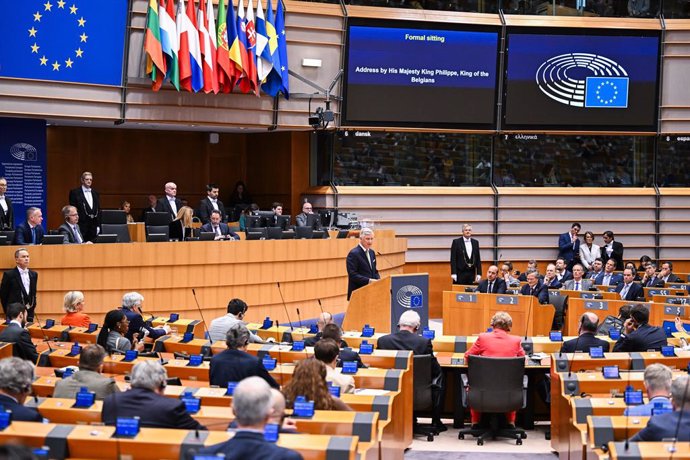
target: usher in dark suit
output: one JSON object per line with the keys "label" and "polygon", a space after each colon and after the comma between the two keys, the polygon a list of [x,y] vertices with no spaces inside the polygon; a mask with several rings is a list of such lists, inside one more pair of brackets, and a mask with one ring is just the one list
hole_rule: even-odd
{"label": "usher in dark suit", "polygon": [[483,280],[479,283],[477,291],[482,293],[505,294],[507,289],[506,284],[504,280],[500,278],[496,278],[493,282],[491,292],[488,292],[489,280]]}
{"label": "usher in dark suit", "polygon": [[2,303],[3,311],[6,312],[7,306],[12,303],[19,303],[27,306],[28,317],[26,321],[33,322],[34,312],[37,302],[37,284],[38,276],[37,272],[29,270],[29,292],[27,293],[24,287],[19,270],[15,268],[4,272],[0,286],[0,302]]}
{"label": "usher in dark suit", "polygon": [[477,275],[481,275],[481,259],[478,241],[473,238],[470,239],[472,250],[472,257],[468,256],[463,237],[452,240],[450,262],[451,268],[451,274],[457,275],[457,280],[454,284],[470,284],[474,283]]}
{"label": "usher in dark suit", "polygon": [[376,267],[375,251],[368,249],[371,265],[370,265],[365,252],[362,246],[359,244],[348,253],[346,260],[346,264],[348,275],[348,292],[347,299],[349,300],[353,291],[367,285],[370,279],[381,279]]}
{"label": "usher in dark suit", "polygon": [[610,256],[608,254],[606,250],[606,245],[601,247],[601,254],[604,264],[610,259],[613,259],[616,263],[615,270],[620,271],[624,270],[623,257],[624,249],[623,244],[614,240],[612,243],[612,252]]}
{"label": "usher in dark suit", "polygon": [[98,192],[91,188],[93,207],[89,206],[84,194],[81,186],[69,192],[69,201],[70,205],[75,207],[79,216],[79,220],[78,224],[82,235],[85,241],[93,241],[97,235],[97,229],[100,225],[101,216],[100,199]]}
{"label": "usher in dark suit", "polygon": [[14,217],[12,201],[9,197],[5,196],[5,200],[8,208],[6,212],[4,210],[0,205],[0,230],[10,230],[14,229]]}
{"label": "usher in dark suit", "polygon": [[592,332],[587,332],[582,334],[577,338],[566,341],[563,343],[560,351],[564,353],[572,353],[579,351],[587,353],[593,347],[602,347],[604,352],[609,352],[609,344],[607,341],[597,338]]}
{"label": "usher in dark suit", "polygon": [[32,231],[28,221],[24,221],[16,227],[15,232],[13,243],[15,245],[20,245],[22,246],[34,244],[41,244],[43,239],[44,233],[43,227],[39,225],[35,227],[35,241],[33,241],[32,236]]}
{"label": "usher in dark suit", "polygon": [[36,347],[31,340],[29,332],[16,323],[10,323],[0,334],[0,341],[14,344],[13,345],[13,356],[29,361],[36,364],[38,357],[38,355]]}
{"label": "usher in dark suit", "polygon": [[209,372],[211,385],[216,385],[222,388],[227,387],[228,382],[238,382],[248,377],[257,376],[263,379],[272,387],[278,389],[280,388],[278,384],[269,374],[263,365],[260,359],[243,351],[227,349],[220,353],[213,356],[210,362]]}
{"label": "usher in dark suit", "polygon": [[[214,209],[213,205],[209,198],[207,197],[200,202],[197,212],[198,210],[197,215],[203,224],[209,223],[211,214]],[[216,203],[218,207],[218,210],[221,214],[221,221],[225,222],[227,214],[224,206],[221,200],[217,200]]]}
{"label": "usher in dark suit", "polygon": [[[157,200],[156,208],[156,212],[166,212],[171,215],[173,220],[177,218],[177,213],[172,211],[173,210],[168,200],[167,195]],[[175,198],[175,202],[178,213],[183,205],[180,199]]]}

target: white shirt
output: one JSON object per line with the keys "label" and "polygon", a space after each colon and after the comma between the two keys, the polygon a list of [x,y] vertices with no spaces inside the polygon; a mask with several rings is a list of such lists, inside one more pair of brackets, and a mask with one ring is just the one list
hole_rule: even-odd
{"label": "white shirt", "polygon": [[612,243],[610,243],[605,246],[605,250],[608,256],[610,256],[613,250],[612,247]]}
{"label": "white shirt", "polygon": [[3,208],[4,212],[7,212],[8,208],[5,196],[3,195],[4,196],[0,196],[0,205]]}
{"label": "white shirt", "polygon": [[166,196],[167,199],[172,209],[174,214],[177,215],[178,211],[176,204],[176,198],[174,197]]}
{"label": "white shirt", "polygon": [[370,266],[371,267],[373,268],[372,263],[372,262],[369,250],[368,250],[360,243],[359,245],[362,249],[364,252],[366,256]]}
{"label": "white shirt", "polygon": [[30,292],[30,282],[29,271],[28,269],[24,269],[17,267],[18,271],[19,269],[20,276],[22,280],[23,285],[27,294]]}
{"label": "white shirt", "polygon": [[469,239],[463,238],[464,243],[467,255],[468,255],[468,259],[472,257],[472,246],[471,239]]}
{"label": "white shirt", "polygon": [[209,198],[210,201],[214,209],[215,210],[219,210],[219,208],[217,204],[217,199],[215,199]]}
{"label": "white shirt", "polygon": [[91,188],[87,188],[83,186],[82,185],[82,190],[84,194],[86,200],[89,205],[90,208],[93,209],[93,200]]}

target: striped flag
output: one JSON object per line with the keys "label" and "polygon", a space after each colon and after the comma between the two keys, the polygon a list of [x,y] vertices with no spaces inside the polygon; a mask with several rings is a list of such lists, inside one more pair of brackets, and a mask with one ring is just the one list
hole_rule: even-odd
{"label": "striped flag", "polygon": [[146,54],[146,74],[150,76],[152,80],[152,88],[156,91],[160,89],[166,72],[166,63],[163,57],[160,33],[158,4],[157,0],[149,0],[144,45],[144,50]]}
{"label": "striped flag", "polygon": [[268,42],[268,47],[272,62],[271,70],[262,86],[262,90],[267,94],[273,97],[276,97],[280,91],[282,78],[280,70],[280,55],[278,49],[278,39],[276,31],[274,14],[272,8],[271,0],[268,0],[266,14],[266,27]]}
{"label": "striped flag", "polygon": [[248,48],[248,44],[246,30],[246,25],[243,0],[239,0],[238,5],[236,26],[237,40],[237,50],[233,55],[234,42],[231,46],[230,51],[230,59],[236,62],[239,57],[242,68],[242,74],[238,81],[238,85],[242,93],[248,93],[252,91],[252,85],[249,76],[249,70],[250,66]]}
{"label": "striped flag", "polygon": [[245,28],[247,40],[247,61],[248,65],[247,69],[247,76],[250,82],[252,91],[258,96],[260,94],[258,82],[258,78],[256,64],[257,57],[256,52],[256,33],[252,0],[248,0],[247,11],[245,22]]}
{"label": "striped flag", "polygon": [[159,9],[160,34],[161,38],[162,50],[166,63],[167,69],[165,77],[170,80],[173,86],[179,91],[179,71],[178,60],[179,44],[175,22],[174,0],[160,0]]}
{"label": "striped flag", "polygon": [[261,3],[261,0],[257,0],[256,19],[256,49],[258,82],[263,84],[270,72],[273,64],[270,52],[267,33],[267,27]]}
{"label": "striped flag", "polygon": [[278,49],[280,58],[281,80],[281,90],[285,98],[289,100],[289,73],[287,49],[287,43],[284,22],[284,18],[283,5],[281,0],[278,0],[278,3],[276,13],[276,22],[275,22],[278,39]]}
{"label": "striped flag", "polygon": [[214,14],[213,13],[213,4],[212,0],[208,1],[209,10],[207,7],[206,0],[200,0],[197,18],[199,33],[200,46],[202,58],[203,82],[203,89],[205,93],[213,92],[217,94],[219,89],[216,68],[216,47],[215,43],[216,39]]}
{"label": "striped flag", "polygon": [[[217,50],[216,48],[217,58],[217,76],[220,90],[226,93],[231,92],[235,84],[230,64],[227,28],[225,0],[219,0],[218,7]],[[231,9],[233,8],[231,3]]]}
{"label": "striped flag", "polygon": [[180,64],[180,74],[181,86],[189,91],[198,92],[203,88],[203,77],[202,62],[199,38],[199,33],[196,22],[196,16],[194,12],[194,0],[189,0],[186,9],[184,9],[184,0],[179,0],[177,21],[180,44],[180,52],[179,56]]}

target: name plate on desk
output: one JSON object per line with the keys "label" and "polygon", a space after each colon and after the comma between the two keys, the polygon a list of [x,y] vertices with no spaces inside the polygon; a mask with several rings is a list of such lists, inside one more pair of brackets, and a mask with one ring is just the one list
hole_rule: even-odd
{"label": "name plate on desk", "polygon": [[549,295],[551,295],[560,296],[561,294],[559,290],[555,289],[550,289],[549,291]]}
{"label": "name plate on desk", "polygon": [[456,302],[475,303],[477,302],[477,295],[475,294],[462,293],[456,295]]}
{"label": "name plate on desk", "polygon": [[585,309],[594,310],[608,310],[608,302],[606,301],[587,301],[583,304]]}
{"label": "name plate on desk", "polygon": [[604,297],[599,293],[595,292],[590,292],[582,291],[584,292],[580,292],[580,298],[587,299],[600,299]]}
{"label": "name plate on desk", "polygon": [[518,296],[498,295],[496,297],[496,304],[517,305],[518,303]]}
{"label": "name plate on desk", "polygon": [[671,305],[664,305],[664,315],[674,316],[685,317],[686,312],[685,311],[685,307],[683,306]]}
{"label": "name plate on desk", "polygon": [[667,289],[650,289],[647,291],[650,296],[660,295],[661,296],[666,296],[670,295],[670,291]]}
{"label": "name plate on desk", "polygon": [[672,283],[667,285],[667,287],[671,289],[677,289],[688,290],[688,284]]}
{"label": "name plate on desk", "polygon": [[665,302],[669,304],[679,305],[683,305],[687,304],[688,298],[686,297],[680,296],[682,297],[667,297],[666,301]]}

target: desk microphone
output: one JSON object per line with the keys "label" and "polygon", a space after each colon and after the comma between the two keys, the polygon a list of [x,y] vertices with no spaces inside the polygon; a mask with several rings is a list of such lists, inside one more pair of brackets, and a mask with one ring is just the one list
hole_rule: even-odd
{"label": "desk microphone", "polygon": [[572,373],[572,367],[574,363],[575,357],[575,353],[577,352],[577,348],[581,335],[582,334],[578,334],[578,336],[576,339],[574,348],[573,352],[573,356],[569,364],[568,375],[568,377],[571,377]]}
{"label": "desk microphone", "polygon": [[[678,419],[675,431],[674,441],[670,450],[671,456],[670,454],[669,460],[672,460],[674,454],[676,450],[676,444],[678,439],[678,435],[680,430],[681,422],[683,414],[686,410],[685,406],[686,402],[686,399],[690,385],[690,374],[688,374],[684,391],[681,406],[680,404],[681,409],[679,413]],[[626,447],[627,445],[627,439],[626,441]]]}
{"label": "desk microphone", "polygon": [[[532,307],[535,297],[531,296],[532,297],[530,301],[530,303],[528,307],[528,312],[526,320],[525,332],[524,336],[524,340],[527,341],[528,337],[529,322],[531,314]],[[529,353],[530,355],[533,353]]]}
{"label": "desk microphone", "polygon": [[[624,447],[626,452],[629,447],[629,425],[628,421],[630,416],[626,416],[624,438],[625,436],[625,442]],[[629,366],[626,386],[624,392],[624,400],[625,398],[625,393],[630,387],[630,377],[632,366],[633,361],[630,355],[630,362]],[[677,437],[677,431],[676,434]]]}
{"label": "desk microphone", "polygon": [[[278,343],[277,345],[276,343],[278,355],[278,361],[281,365],[281,369],[279,370],[278,375],[280,383],[281,390],[284,386],[282,370],[282,356],[280,348],[280,343]],[[275,320],[275,323],[276,329],[279,329],[279,324],[278,320]]]}
{"label": "desk microphone", "polygon": [[192,294],[201,317],[204,327],[206,334],[211,345],[213,344],[213,342],[205,320],[201,309],[195,293],[195,288],[192,288]]}
{"label": "desk microphone", "polygon": [[280,282],[276,281],[277,286],[286,315],[288,321],[290,325],[290,329],[294,332],[294,328],[290,319],[289,316],[288,310],[286,304],[284,300],[283,294],[280,286]]}
{"label": "desk microphone", "polygon": [[300,329],[304,328],[303,327],[299,309],[297,306],[296,310],[298,318],[298,321]]}
{"label": "desk microphone", "polygon": [[322,306],[321,299],[317,299],[318,304],[322,315],[322,319],[324,316],[324,311]]}
{"label": "desk microphone", "polygon": [[40,330],[43,335],[44,340],[47,344],[50,352],[52,353],[54,351],[50,344],[50,339],[49,339],[45,330],[41,324],[41,322],[37,315],[35,311],[34,310],[34,315],[37,321],[38,321],[38,325]]}

